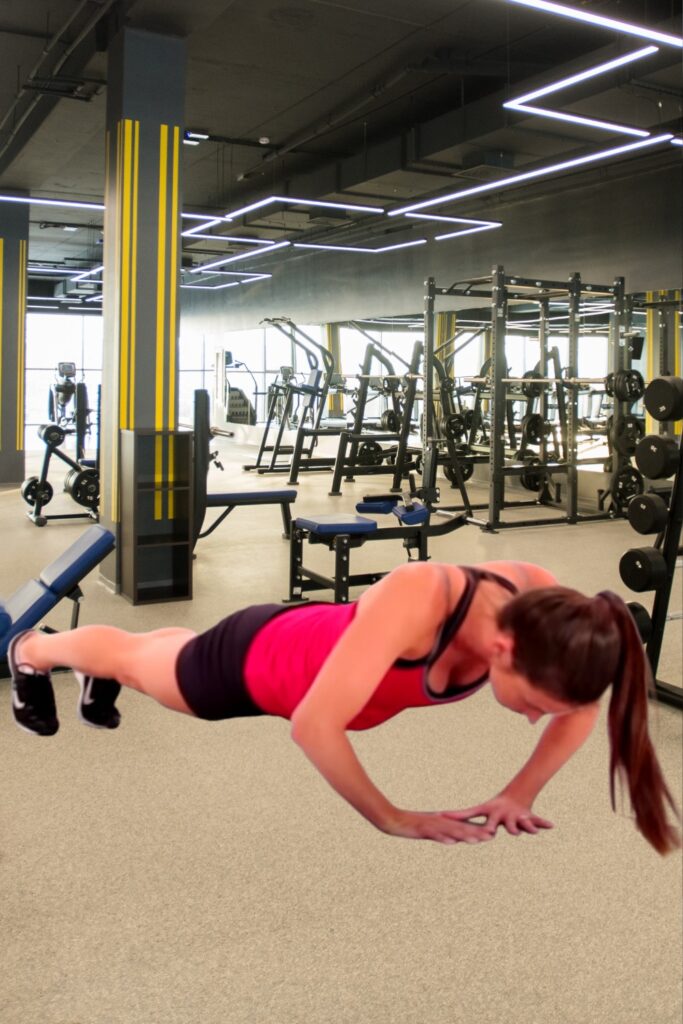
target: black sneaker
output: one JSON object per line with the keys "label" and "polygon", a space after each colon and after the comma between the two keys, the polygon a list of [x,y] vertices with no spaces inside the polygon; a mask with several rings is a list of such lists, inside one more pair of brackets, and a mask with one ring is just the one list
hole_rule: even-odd
{"label": "black sneaker", "polygon": [[12,709],[15,720],[20,727],[26,731],[41,736],[50,736],[55,734],[59,727],[51,678],[49,674],[37,674],[30,665],[17,663],[15,653],[18,641],[32,631],[22,631],[13,638],[9,645],[7,657],[12,679]]}
{"label": "black sneaker", "polygon": [[74,675],[79,683],[81,691],[78,708],[80,720],[85,724],[98,728],[114,729],[118,727],[121,716],[114,704],[122,686],[115,680],[95,677],[74,671]]}

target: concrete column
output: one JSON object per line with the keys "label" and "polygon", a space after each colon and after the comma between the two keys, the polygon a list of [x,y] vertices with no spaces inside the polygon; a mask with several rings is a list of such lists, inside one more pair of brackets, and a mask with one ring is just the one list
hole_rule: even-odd
{"label": "concrete column", "polygon": [[25,475],[24,440],[25,376],[25,338],[29,209],[28,203],[0,203],[0,483],[21,483]]}
{"label": "concrete column", "polygon": [[[182,39],[125,27],[113,41],[109,53],[105,156],[104,287],[104,339],[101,452],[101,522],[119,535],[121,492],[119,434],[124,429],[152,429],[159,432],[156,454],[155,478],[161,486],[167,482],[173,459],[161,432],[177,428],[177,406],[181,184],[180,161],[184,114],[186,47]],[[120,550],[103,563],[103,577],[117,589],[120,579]],[[172,515],[172,509],[159,508],[159,515]]]}

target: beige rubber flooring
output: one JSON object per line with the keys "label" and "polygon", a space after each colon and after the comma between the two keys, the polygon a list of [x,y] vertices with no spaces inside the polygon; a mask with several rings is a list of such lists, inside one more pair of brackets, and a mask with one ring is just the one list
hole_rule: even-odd
{"label": "beige rubber flooring", "polygon": [[[52,739],[37,739],[17,729],[11,719],[8,683],[0,681],[0,937],[0,1021],[4,1024],[681,1024],[681,854],[662,859],[638,835],[625,809],[614,815],[610,807],[605,712],[589,742],[548,785],[534,807],[557,827],[537,836],[512,837],[503,832],[485,846],[446,846],[387,837],[372,828],[332,791],[290,739],[287,722],[265,719],[205,723],[177,715],[130,691],[121,696],[122,728],[107,734],[81,726],[75,714],[77,687],[70,673],[56,676],[62,728]],[[420,810],[466,807],[492,796],[518,771],[543,730],[497,705],[487,689],[453,707],[406,712],[380,728],[353,736],[353,744],[372,779],[399,805]],[[136,608],[109,593],[93,574],[85,581],[82,623],[104,622],[135,630],[181,624],[202,630],[242,604],[282,599],[287,591],[288,546],[280,537],[279,510],[267,508],[238,509],[199,547],[194,572],[195,600]],[[431,544],[433,557],[460,563],[508,557],[537,561],[588,593],[608,587],[630,597],[618,579],[619,556],[640,541],[625,521],[508,530],[492,536],[469,526]],[[0,492],[3,532],[1,593],[9,594],[68,545],[84,524],[53,522],[40,531],[27,520],[16,489]],[[681,802],[683,715],[663,704],[652,711],[652,734],[667,780]],[[350,511],[365,489],[386,490],[387,477],[345,484],[342,498],[328,498],[329,473],[302,476],[296,512]],[[222,440],[226,473],[211,472],[213,491],[285,486],[285,477],[255,478],[239,470],[255,453]],[[352,554],[352,569],[390,568],[404,559],[400,542],[368,544]],[[659,676],[681,685],[681,623],[669,625]],[[65,602],[47,621],[65,627],[69,614]],[[326,551],[315,550],[318,565],[330,564]],[[674,601],[680,609],[680,572]]]}

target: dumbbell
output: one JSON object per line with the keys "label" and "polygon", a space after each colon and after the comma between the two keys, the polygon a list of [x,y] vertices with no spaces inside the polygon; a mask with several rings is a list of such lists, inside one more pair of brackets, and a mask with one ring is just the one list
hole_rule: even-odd
{"label": "dumbbell", "polygon": [[626,606],[631,614],[634,620],[642,641],[645,645],[648,642],[652,634],[652,620],[650,614],[644,606],[637,602],[627,602]]}
{"label": "dumbbell", "polygon": [[647,534],[660,533],[666,528],[669,512],[667,502],[658,494],[648,493],[633,497],[628,504],[627,515],[631,526],[640,534]]}
{"label": "dumbbell", "polygon": [[647,410],[654,419],[662,421],[683,419],[683,378],[671,376],[661,376],[653,379],[647,387],[644,393],[644,403]]}
{"label": "dumbbell", "polygon": [[[644,606],[637,602],[627,602],[626,605],[634,620],[642,641],[645,645],[649,641],[652,635],[652,619],[650,614]],[[666,621],[680,621],[683,617],[683,612],[680,611],[666,614]]]}
{"label": "dumbbell", "polygon": [[659,549],[651,547],[629,549],[621,558],[619,565],[619,571],[621,579],[628,588],[636,592],[642,592],[656,590],[666,582],[667,576],[667,564],[663,554]]}
{"label": "dumbbell", "polygon": [[674,438],[662,435],[647,435],[637,445],[635,449],[635,460],[639,470],[650,479],[665,479],[673,475],[678,469],[680,457],[679,445]]}

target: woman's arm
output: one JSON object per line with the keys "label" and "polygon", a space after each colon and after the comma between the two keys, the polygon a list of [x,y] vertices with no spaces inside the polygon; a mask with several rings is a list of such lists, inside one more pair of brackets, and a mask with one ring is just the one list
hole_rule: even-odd
{"label": "woman's arm", "polygon": [[502,794],[511,796],[530,807],[540,791],[553,776],[585,742],[592,732],[600,712],[600,703],[596,702],[582,707],[570,714],[554,717],[546,727],[532,755],[519,772],[503,790]]}
{"label": "woman's arm", "polygon": [[361,765],[346,735],[346,728],[366,704],[386,673],[397,658],[431,646],[438,624],[446,617],[450,602],[457,600],[458,594],[449,592],[447,576],[436,565],[410,563],[395,570],[363,595],[355,617],[328,657],[309,690],[292,716],[292,737],[333,788],[362,815],[380,830],[395,835],[429,838],[444,842],[477,841],[491,836],[482,827],[447,820],[436,814],[420,814],[403,811],[395,807],[372,782]]}
{"label": "woman's arm", "polygon": [[510,834],[536,833],[541,829],[553,828],[553,823],[531,812],[532,805],[539,792],[549,780],[569,759],[591,734],[599,713],[599,702],[580,708],[572,714],[554,717],[547,726],[536,748],[523,768],[499,794],[482,804],[454,812],[446,812],[447,816],[458,821],[484,817],[488,828],[495,831],[501,823]]}

